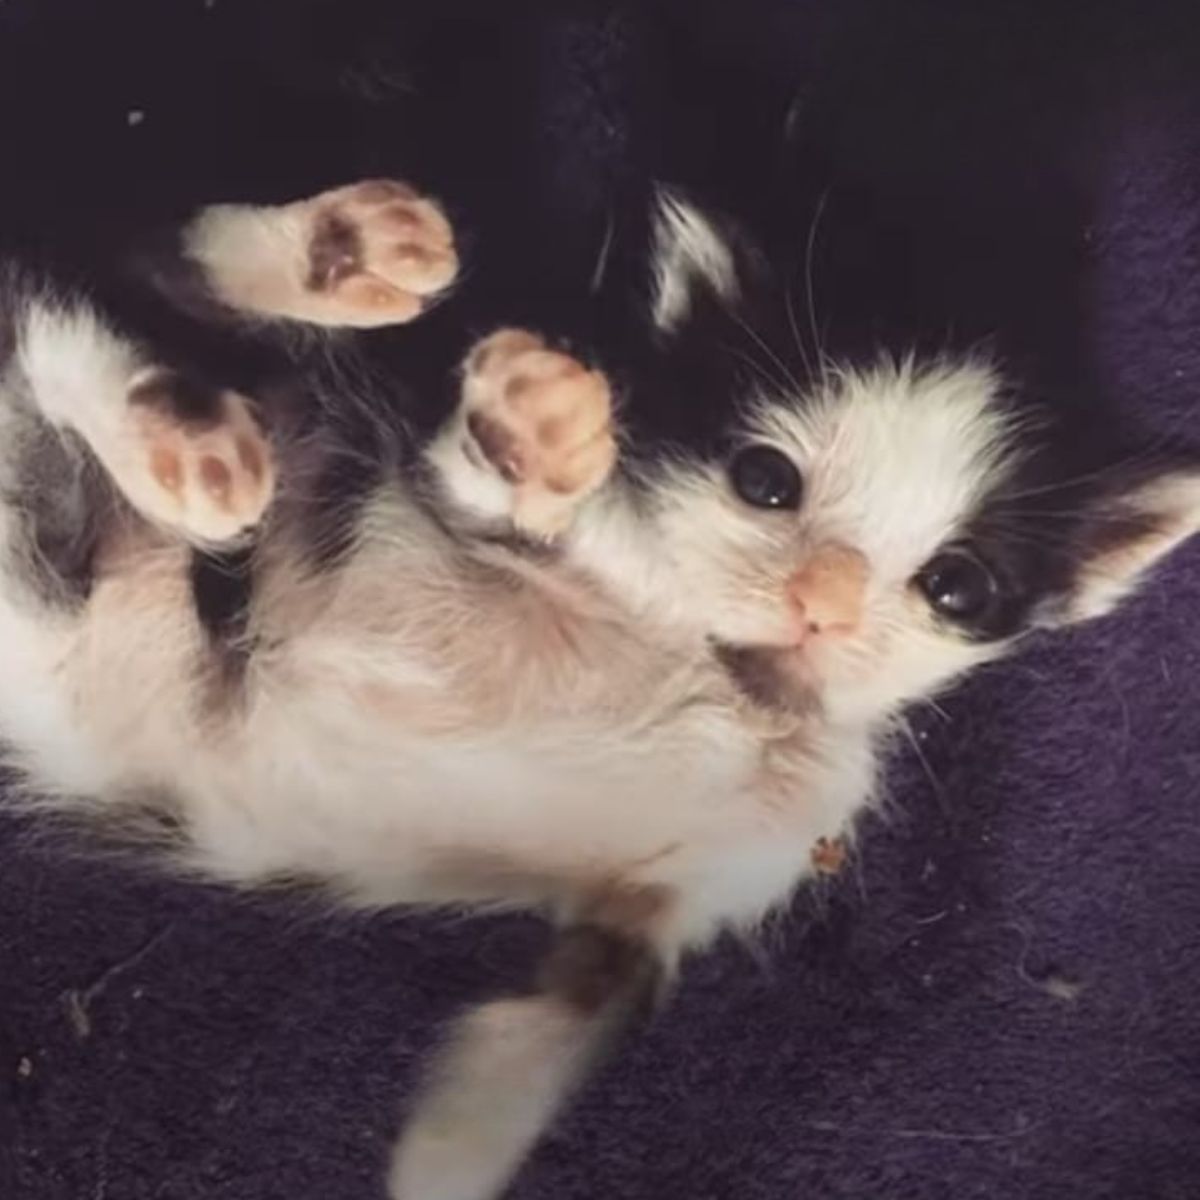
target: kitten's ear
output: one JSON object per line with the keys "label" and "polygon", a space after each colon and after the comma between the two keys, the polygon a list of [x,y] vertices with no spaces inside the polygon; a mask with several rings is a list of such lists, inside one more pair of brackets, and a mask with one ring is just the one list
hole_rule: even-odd
{"label": "kitten's ear", "polygon": [[1147,575],[1169,552],[1200,529],[1200,467],[1179,469],[1138,485],[1123,494],[1107,513],[1098,514],[1089,539],[1089,548],[1079,568],[1073,588],[1061,617],[1068,622],[1087,620],[1109,612],[1139,587]]}
{"label": "kitten's ear", "polygon": [[741,296],[743,263],[747,251],[730,221],[704,210],[675,190],[660,185],[655,191],[652,219],[651,316],[656,329],[665,334],[674,334],[694,316],[699,308],[714,301],[725,307],[736,307]]}

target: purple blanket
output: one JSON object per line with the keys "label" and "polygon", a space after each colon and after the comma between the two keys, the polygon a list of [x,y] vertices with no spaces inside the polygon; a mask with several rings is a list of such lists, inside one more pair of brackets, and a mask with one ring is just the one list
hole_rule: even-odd
{"label": "purple blanket", "polygon": [[[548,1138],[513,1192],[519,1200],[967,1200],[1191,1200],[1200,1195],[1200,668],[1200,545],[1182,550],[1141,599],[1111,620],[1041,644],[914,717],[912,742],[898,746],[888,794],[843,876],[805,896],[752,947],[730,944],[687,969],[674,1004],[636,1035]],[[1200,150],[1200,34],[1164,6],[1014,4],[820,0],[447,6],[427,53],[439,55],[440,137],[416,136],[431,165],[450,161],[485,250],[502,227],[536,239],[544,269],[526,273],[546,295],[588,269],[598,233],[642,174],[672,174],[805,244],[819,206],[810,265],[816,329],[835,348],[911,334],[952,345],[993,332],[1006,355],[1050,382],[1118,395],[1132,418],[1167,432],[1200,424]],[[357,1200],[373,1197],[419,1061],[456,1005],[522,978],[542,936],[533,922],[386,918],[349,922],[283,897],[247,900],[76,860],[0,823],[0,1197],[10,1200]],[[224,187],[220,157],[284,190],[307,151],[347,149],[336,124],[309,120],[335,86],[371,107],[354,150],[386,166],[386,105],[406,84],[392,69],[393,3],[23,0],[0,9],[7,199],[14,212],[87,215],[142,169],[148,187]],[[301,127],[257,143],[276,98]],[[70,183],[109,163],[81,194]],[[343,172],[333,154],[314,173]]]}

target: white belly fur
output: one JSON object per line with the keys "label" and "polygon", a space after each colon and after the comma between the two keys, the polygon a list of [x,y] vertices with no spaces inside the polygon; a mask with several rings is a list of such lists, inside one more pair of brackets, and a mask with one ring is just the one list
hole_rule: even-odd
{"label": "white belly fur", "polygon": [[[437,573],[407,550],[368,557],[305,615],[292,621],[280,646],[256,659],[238,707],[207,713],[202,634],[190,609],[182,549],[148,543],[126,553],[102,579],[82,618],[53,628],[6,610],[0,634],[8,648],[5,722],[37,789],[102,808],[157,786],[172,793],[192,841],[194,864],[216,877],[247,884],[278,876],[316,877],[363,905],[551,903],[589,883],[613,880],[666,885],[690,897],[698,935],[712,922],[755,921],[805,873],[813,841],[839,833],[870,787],[870,756],[866,741],[796,754],[746,721],[713,669],[646,651],[633,681],[586,667],[588,621],[569,631],[584,667],[529,699],[513,679],[513,704],[472,725],[469,705],[445,702],[464,666],[458,644],[436,636],[438,620],[406,610],[423,602],[421,585],[395,591],[396,626],[374,628],[368,643],[356,616],[381,578],[426,580]],[[507,594],[469,596],[463,603],[494,615]],[[514,670],[537,673],[537,646]]]}

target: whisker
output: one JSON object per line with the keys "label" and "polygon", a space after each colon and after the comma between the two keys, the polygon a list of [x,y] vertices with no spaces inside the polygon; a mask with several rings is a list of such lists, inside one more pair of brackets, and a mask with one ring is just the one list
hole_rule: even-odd
{"label": "whisker", "polygon": [[816,238],[830,192],[828,186],[820,196],[808,234],[805,257],[805,271],[806,299],[814,351],[823,374],[825,356],[821,344],[815,310],[815,292],[813,266]]}
{"label": "whisker", "polygon": [[724,352],[737,359],[753,370],[757,377],[767,385],[773,391],[785,393],[788,389],[788,379],[770,373],[765,365],[759,362],[751,355],[735,346],[725,344],[720,347]]}
{"label": "whisker", "polygon": [[912,747],[913,751],[925,774],[939,802],[939,807],[945,808],[945,792],[942,784],[933,770],[916,736],[908,719],[901,715],[896,719],[899,727]]}
{"label": "whisker", "polygon": [[615,214],[611,206],[606,216],[605,229],[589,283],[589,291],[594,294],[600,291],[606,276],[615,235],[616,227]]}
{"label": "whisker", "polygon": [[814,375],[813,366],[800,334],[796,319],[793,301],[793,287],[790,278],[784,294],[785,309],[793,339],[801,356],[806,373],[811,377]]}
{"label": "whisker", "polygon": [[782,374],[782,378],[786,381],[795,392],[801,393],[805,390],[799,381],[782,360],[771,348],[763,338],[738,315],[733,312],[729,312],[730,317],[761,349]]}
{"label": "whisker", "polygon": [[1006,494],[1005,500],[1023,499],[1067,490],[1080,484],[1102,480],[1122,469],[1135,466],[1152,466],[1156,463],[1167,465],[1163,455],[1163,448],[1167,439],[1161,438],[1160,444],[1151,446],[1093,470],[1041,485]]}

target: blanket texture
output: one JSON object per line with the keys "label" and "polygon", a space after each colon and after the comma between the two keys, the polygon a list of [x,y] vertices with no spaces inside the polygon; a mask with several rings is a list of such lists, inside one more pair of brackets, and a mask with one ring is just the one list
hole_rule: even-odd
{"label": "blanket texture", "polygon": [[[139,220],[200,199],[290,195],[365,171],[427,176],[466,217],[477,243],[478,287],[504,315],[556,320],[583,296],[604,233],[651,176],[681,181],[795,247],[806,326],[831,352],[905,340],[937,346],[986,338],[1042,385],[1116,395],[1131,419],[1161,433],[1200,433],[1200,43],[1188,5],[925,0],[432,4],[428,14],[400,0],[10,0],[0,7],[3,237],[64,247],[87,225]],[[687,969],[674,1004],[636,1035],[542,1144],[512,1193],[517,1200],[1195,1200],[1200,1180],[1200,545],[1190,546],[1119,616],[1026,650],[912,719],[912,742],[898,746],[886,801],[841,877],[805,896],[751,948],[730,943]],[[0,826],[0,1196],[12,1200],[351,1200],[373,1197],[420,1061],[455,1007],[523,977],[542,939],[535,922],[331,918],[283,898],[247,899],[80,860],[8,817]]]}

